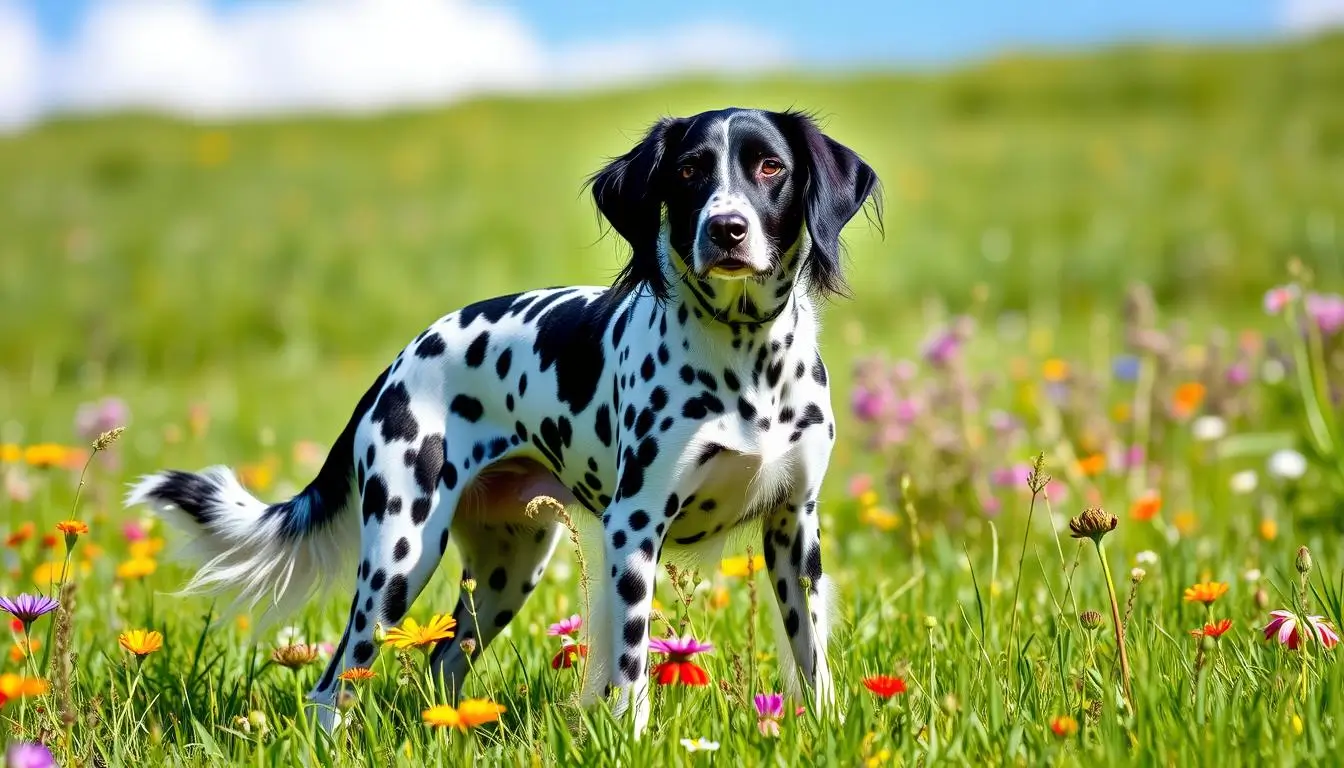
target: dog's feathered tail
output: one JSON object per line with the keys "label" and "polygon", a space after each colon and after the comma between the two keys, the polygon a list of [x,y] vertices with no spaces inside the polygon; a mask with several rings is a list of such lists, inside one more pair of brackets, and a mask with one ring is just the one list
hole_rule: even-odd
{"label": "dog's feathered tail", "polygon": [[248,492],[227,467],[216,466],[197,473],[169,470],[143,477],[127,494],[126,506],[145,504],[172,525],[190,536],[187,549],[204,563],[184,588],[182,593],[238,593],[232,608],[252,607],[267,600],[265,620],[291,614],[323,584],[330,584],[356,553],[359,531],[354,449],[356,429],[381,390],[386,377],[385,371],[361,400],[315,478],[301,492],[288,501],[267,505]]}

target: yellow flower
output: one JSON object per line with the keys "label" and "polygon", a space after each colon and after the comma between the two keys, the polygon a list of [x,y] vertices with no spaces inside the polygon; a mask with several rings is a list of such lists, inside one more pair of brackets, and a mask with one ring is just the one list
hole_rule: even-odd
{"label": "yellow flower", "polygon": [[39,678],[30,678],[11,673],[0,674],[0,703],[10,700],[25,697],[39,696],[45,694],[49,689],[49,684],[46,680]]}
{"label": "yellow flower", "polygon": [[239,468],[238,479],[247,488],[258,491],[266,491],[273,482],[275,473],[272,461],[245,465]]}
{"label": "yellow flower", "polygon": [[[60,581],[66,564],[61,561],[52,561],[39,564],[33,571],[33,582],[39,585],[50,585]],[[82,561],[77,565],[72,563],[69,569],[64,572],[68,576],[78,571],[81,575],[87,575],[91,569],[91,564],[87,561]]]}
{"label": "yellow flower", "polygon": [[876,491],[869,489],[860,494],[858,500],[861,507],[866,508],[877,505],[879,498]]}
{"label": "yellow flower", "polygon": [[1176,514],[1173,518],[1173,524],[1177,530],[1182,535],[1188,535],[1194,532],[1197,526],[1198,520],[1194,513],[1188,510]]}
{"label": "yellow flower", "polygon": [[69,465],[75,454],[74,450],[58,444],[47,443],[28,446],[24,451],[24,460],[31,466],[38,468],[49,468]]}
{"label": "yellow flower", "polygon": [[156,561],[150,558],[137,557],[119,564],[116,571],[117,577],[126,580],[143,578],[154,573],[158,567]]}
{"label": "yellow flower", "polygon": [[1229,590],[1228,583],[1207,581],[1188,587],[1184,593],[1184,600],[1191,602],[1199,602],[1209,606]]}
{"label": "yellow flower", "polygon": [[122,632],[118,639],[121,647],[139,657],[143,657],[158,650],[162,647],[163,637],[161,633],[157,631],[138,629]]}
{"label": "yellow flower", "polygon": [[1044,362],[1042,371],[1043,377],[1047,381],[1057,383],[1066,380],[1069,374],[1069,366],[1067,362],[1058,358],[1052,358]]}
{"label": "yellow flower", "polygon": [[22,460],[23,454],[22,448],[15,444],[5,443],[7,444],[0,444],[0,462],[7,463],[17,463]]}
{"label": "yellow flower", "polygon": [[361,682],[369,680],[375,677],[375,673],[370,669],[365,667],[353,667],[346,670],[339,675],[339,679],[349,682]]}
{"label": "yellow flower", "polygon": [[1130,404],[1121,402],[1116,404],[1112,407],[1111,414],[1113,420],[1118,423],[1125,423],[1131,420],[1131,408]]}
{"label": "yellow flower", "polygon": [[425,723],[432,726],[457,728],[463,731],[491,722],[497,721],[506,708],[487,699],[467,699],[462,701],[456,709],[447,705],[439,705],[426,710],[421,714]]}
{"label": "yellow flower", "polygon": [[883,507],[872,507],[862,511],[859,518],[861,523],[872,526],[884,532],[891,531],[899,527],[901,522],[900,517]]}
{"label": "yellow flower", "polygon": [[129,547],[129,554],[132,559],[151,559],[156,555],[162,551],[165,545],[165,540],[160,537],[154,537],[139,540],[132,542]]}
{"label": "yellow flower", "polygon": [[1278,528],[1276,521],[1270,518],[1264,518],[1259,525],[1259,535],[1266,541],[1273,541],[1277,538]]}
{"label": "yellow flower", "polygon": [[720,566],[720,571],[723,575],[731,577],[745,577],[765,570],[765,561],[763,556],[757,555],[748,560],[747,556],[743,555],[722,559]]}
{"label": "yellow flower", "polygon": [[435,614],[423,627],[410,617],[406,618],[401,627],[397,627],[387,630],[384,643],[399,649],[424,648],[438,641],[454,637],[453,629],[457,622],[450,616],[443,614]]}
{"label": "yellow flower", "polygon": [[236,618],[235,621],[238,628],[243,631],[250,629],[251,625],[251,620],[249,616],[240,613]]}

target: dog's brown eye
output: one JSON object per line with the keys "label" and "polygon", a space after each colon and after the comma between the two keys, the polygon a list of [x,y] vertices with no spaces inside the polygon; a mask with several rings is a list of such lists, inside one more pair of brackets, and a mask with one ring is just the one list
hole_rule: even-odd
{"label": "dog's brown eye", "polygon": [[772,158],[768,158],[762,161],[760,168],[760,175],[767,177],[774,176],[784,170],[784,165],[778,159]]}
{"label": "dog's brown eye", "polygon": [[682,178],[688,180],[695,178],[698,172],[694,165],[686,164],[680,167],[679,171]]}

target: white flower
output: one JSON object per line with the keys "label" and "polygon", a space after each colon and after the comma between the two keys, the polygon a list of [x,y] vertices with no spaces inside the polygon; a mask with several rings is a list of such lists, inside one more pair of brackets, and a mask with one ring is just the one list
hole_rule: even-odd
{"label": "white flower", "polygon": [[1261,370],[1261,376],[1264,381],[1269,384],[1276,384],[1282,382],[1286,375],[1286,370],[1284,364],[1278,360],[1270,357],[1263,362]]}
{"label": "white flower", "polygon": [[1243,575],[1245,580],[1252,583],[1257,582],[1261,579],[1262,575],[1260,569],[1254,568],[1246,570]]}
{"label": "white flower", "polygon": [[1130,576],[1132,581],[1139,582],[1143,581],[1146,576],[1146,571],[1142,568],[1136,567],[1131,570]]}
{"label": "white flower", "polygon": [[1307,470],[1307,460],[1301,453],[1291,449],[1282,449],[1269,456],[1267,471],[1270,475],[1281,479],[1294,480],[1301,478]]}
{"label": "white flower", "polygon": [[717,751],[720,745],[718,742],[706,740],[703,736],[696,739],[681,739],[680,743],[688,752],[711,751]]}
{"label": "white flower", "polygon": [[1233,474],[1229,482],[1231,490],[1235,493],[1241,495],[1249,494],[1255,490],[1258,484],[1258,474],[1253,470],[1245,470]]}
{"label": "white flower", "polygon": [[1152,566],[1157,564],[1159,560],[1158,555],[1152,550],[1145,550],[1138,552],[1135,559],[1139,564]]}
{"label": "white flower", "polygon": [[1194,420],[1191,427],[1194,438],[1202,442],[1212,442],[1222,439],[1227,433],[1227,424],[1221,417],[1214,415],[1204,415]]}

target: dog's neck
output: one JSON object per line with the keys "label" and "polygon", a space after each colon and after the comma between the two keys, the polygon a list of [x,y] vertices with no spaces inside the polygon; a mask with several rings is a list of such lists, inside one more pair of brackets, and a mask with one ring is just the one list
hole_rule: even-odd
{"label": "dog's neck", "polygon": [[800,284],[799,270],[811,241],[804,229],[791,248],[778,256],[774,269],[764,276],[737,280],[725,280],[702,277],[689,267],[690,259],[673,250],[665,237],[662,241],[662,261],[672,295],[687,306],[697,324],[712,335],[730,334],[733,339],[761,335],[768,336],[778,323],[793,324],[797,321],[799,298],[796,294],[806,288]]}

